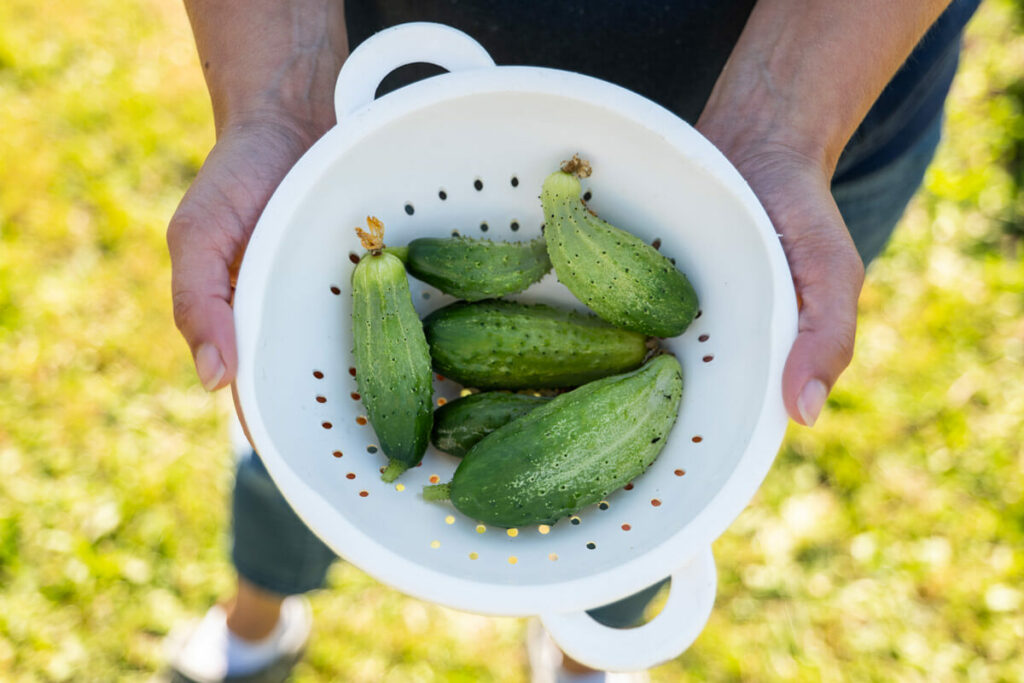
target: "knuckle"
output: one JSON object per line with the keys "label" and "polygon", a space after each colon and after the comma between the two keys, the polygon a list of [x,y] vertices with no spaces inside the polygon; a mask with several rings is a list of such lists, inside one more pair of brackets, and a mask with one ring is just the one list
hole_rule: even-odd
{"label": "knuckle", "polygon": [[194,322],[195,313],[197,309],[198,299],[194,291],[187,290],[176,290],[172,292],[172,305],[173,315],[176,327],[186,336],[191,327]]}

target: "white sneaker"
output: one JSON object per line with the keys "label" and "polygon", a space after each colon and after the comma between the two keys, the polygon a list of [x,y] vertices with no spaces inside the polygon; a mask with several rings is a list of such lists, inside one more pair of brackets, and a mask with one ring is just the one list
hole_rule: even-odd
{"label": "white sneaker", "polygon": [[166,654],[172,682],[178,683],[279,683],[285,680],[301,657],[309,638],[312,624],[312,613],[308,600],[303,596],[289,596],[282,602],[280,619],[272,632],[260,641],[248,641],[235,635],[227,628],[225,611],[219,606],[212,607],[203,618],[174,628],[166,641]]}
{"label": "white sneaker", "polygon": [[547,633],[538,619],[530,619],[527,628],[527,649],[531,672],[531,683],[649,683],[650,679],[646,671],[627,673],[597,672],[586,674],[570,672],[562,666],[563,654],[556,644]]}

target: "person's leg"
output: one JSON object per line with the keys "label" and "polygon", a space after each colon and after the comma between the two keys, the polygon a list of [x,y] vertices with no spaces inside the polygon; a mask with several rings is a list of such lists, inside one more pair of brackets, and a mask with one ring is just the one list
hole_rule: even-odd
{"label": "person's leg", "polygon": [[241,614],[250,615],[254,620],[272,614],[274,597],[301,594],[322,586],[328,569],[335,558],[334,553],[309,530],[280,493],[258,456],[251,451],[240,459],[237,470],[232,505],[232,541],[231,558],[240,578],[240,586],[246,584],[236,597],[236,610],[240,612],[234,623],[242,629],[245,622]]}
{"label": "person's leg", "polygon": [[235,592],[224,606],[216,605],[195,625],[178,629],[169,639],[168,652],[174,681],[224,681],[259,674],[262,679],[282,680],[301,655],[311,627],[311,615],[308,604],[301,594],[320,587],[335,556],[299,519],[277,489],[258,456],[249,449],[240,452],[233,491],[232,559],[239,577]]}

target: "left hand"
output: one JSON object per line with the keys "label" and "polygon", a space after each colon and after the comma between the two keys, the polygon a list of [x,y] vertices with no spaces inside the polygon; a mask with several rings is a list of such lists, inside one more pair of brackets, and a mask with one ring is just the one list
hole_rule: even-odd
{"label": "left hand", "polygon": [[[853,357],[858,298],[864,279],[864,267],[830,191],[831,170],[827,163],[785,146],[760,142],[754,145],[730,148],[724,141],[721,148],[745,178],[765,208],[778,233],[791,270],[799,308],[798,335],[788,357],[783,376],[783,397],[788,413],[799,423],[810,426],[817,420],[829,392]],[[714,131],[704,131],[715,142]]]}

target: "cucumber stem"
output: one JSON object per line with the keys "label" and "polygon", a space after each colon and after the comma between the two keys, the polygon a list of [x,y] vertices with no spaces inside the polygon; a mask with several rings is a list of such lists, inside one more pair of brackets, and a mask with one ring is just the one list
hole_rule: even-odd
{"label": "cucumber stem", "polygon": [[592,172],[592,168],[588,161],[581,159],[578,154],[574,154],[571,160],[563,162],[560,168],[562,172],[569,174],[574,174],[580,178],[586,178],[590,176]]}
{"label": "cucumber stem", "polygon": [[355,230],[360,240],[363,247],[368,250],[374,255],[379,255],[385,247],[383,242],[384,226],[381,220],[375,217],[368,216],[366,220],[369,231],[365,231],[357,227]]}
{"label": "cucumber stem", "polygon": [[427,486],[424,486],[423,491],[423,499],[429,501],[441,501],[450,499],[450,483],[445,483]]}
{"label": "cucumber stem", "polygon": [[393,481],[401,474],[408,469],[409,465],[398,460],[391,460],[381,476],[382,481],[389,483]]}

